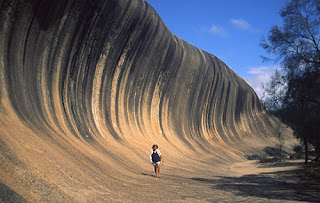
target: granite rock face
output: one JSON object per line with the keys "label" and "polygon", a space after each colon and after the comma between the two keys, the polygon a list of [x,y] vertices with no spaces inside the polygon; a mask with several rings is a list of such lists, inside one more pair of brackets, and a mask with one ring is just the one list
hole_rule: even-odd
{"label": "granite rock face", "polygon": [[[215,56],[198,49],[172,34],[152,7],[142,0],[7,0],[0,0],[0,29],[0,126],[1,158],[5,164],[1,171],[1,182],[28,201],[57,200],[65,201],[69,200],[82,201],[73,191],[66,192],[71,183],[66,183],[70,170],[75,173],[74,178],[79,184],[101,186],[108,188],[117,188],[102,180],[117,183],[123,181],[119,174],[126,174],[129,178],[133,172],[130,168],[142,168],[147,167],[149,149],[153,143],[158,143],[170,161],[177,158],[179,150],[184,150],[188,154],[187,163],[196,163],[200,155],[205,159],[211,157],[212,163],[228,160],[237,160],[246,152],[254,151],[253,144],[260,141],[266,144],[271,138],[277,120],[266,115],[257,96],[250,86],[219,59]],[[96,179],[94,174],[102,174],[101,180]],[[129,148],[133,155],[124,151]],[[44,194],[55,194],[54,198]],[[25,186],[32,189],[24,191]]]}

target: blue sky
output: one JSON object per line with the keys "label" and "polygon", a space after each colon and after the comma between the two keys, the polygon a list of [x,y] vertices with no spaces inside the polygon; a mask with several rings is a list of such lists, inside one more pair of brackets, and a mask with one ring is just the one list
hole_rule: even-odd
{"label": "blue sky", "polygon": [[179,37],[197,47],[218,57],[249,83],[261,98],[262,92],[261,83],[269,80],[270,76],[279,65],[273,62],[263,62],[260,56],[262,55],[271,57],[259,45],[262,37],[267,35],[272,25],[281,25],[282,21],[279,12],[284,6],[287,0],[192,0],[147,0],[147,2],[153,6],[164,22],[173,33]]}

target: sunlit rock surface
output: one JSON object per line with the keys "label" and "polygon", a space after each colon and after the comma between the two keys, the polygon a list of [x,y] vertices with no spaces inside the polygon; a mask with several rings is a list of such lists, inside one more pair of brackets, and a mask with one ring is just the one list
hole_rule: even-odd
{"label": "sunlit rock surface", "polygon": [[169,174],[186,173],[177,169],[188,165],[188,173],[203,173],[214,172],[216,168],[244,158],[244,154],[251,154],[273,142],[273,133],[277,123],[275,119],[266,115],[256,94],[244,81],[218,58],[187,43],[170,32],[153,8],[143,0],[0,0],[0,113],[0,189],[7,192],[8,198],[19,201],[75,201],[79,202],[111,200],[118,200],[127,195],[126,188],[138,188],[136,193],[144,187],[145,176],[141,176],[144,172],[152,174],[152,168],[147,161],[152,144],[157,143],[166,158],[166,168],[162,172]]}

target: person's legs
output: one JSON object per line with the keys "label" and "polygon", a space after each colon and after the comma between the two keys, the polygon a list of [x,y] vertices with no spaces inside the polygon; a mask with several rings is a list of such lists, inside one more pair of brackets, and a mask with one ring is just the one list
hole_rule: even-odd
{"label": "person's legs", "polygon": [[154,169],[156,176],[157,174],[157,165],[158,164],[154,165]]}
{"label": "person's legs", "polygon": [[160,177],[160,164],[157,164],[157,177]]}

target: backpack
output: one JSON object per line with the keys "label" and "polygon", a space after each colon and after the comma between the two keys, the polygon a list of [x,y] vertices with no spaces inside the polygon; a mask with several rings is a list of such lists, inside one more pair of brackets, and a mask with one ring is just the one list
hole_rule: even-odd
{"label": "backpack", "polygon": [[152,160],[153,162],[157,162],[161,161],[161,159],[156,151],[156,153],[153,152],[152,156]]}

